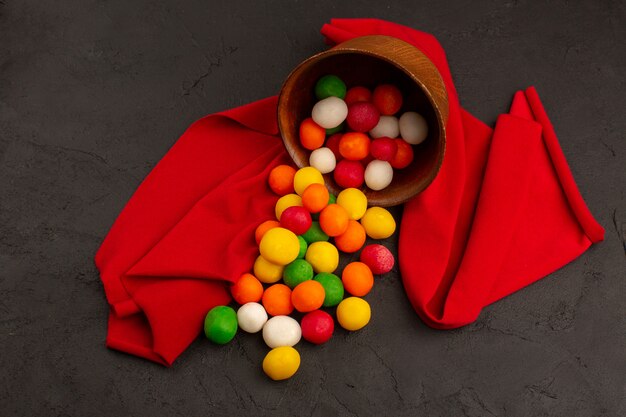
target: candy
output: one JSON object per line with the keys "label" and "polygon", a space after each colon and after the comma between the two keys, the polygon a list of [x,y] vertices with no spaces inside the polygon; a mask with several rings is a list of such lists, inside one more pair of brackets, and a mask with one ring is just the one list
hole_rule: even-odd
{"label": "candy", "polygon": [[323,286],[319,282],[312,280],[308,280],[299,284],[293,289],[291,297],[292,303],[297,311],[306,313],[321,308],[324,301],[325,295]]}
{"label": "candy", "polygon": [[322,241],[311,243],[308,249],[305,258],[312,266],[316,273],[323,272],[327,272],[331,273],[334,272],[338,265],[339,261],[339,255],[336,247],[329,243]]}
{"label": "candy", "polygon": [[339,153],[345,158],[349,160],[360,160],[365,158],[369,154],[370,144],[370,139],[366,134],[357,132],[344,133],[339,142]]}
{"label": "candy", "polygon": [[311,226],[307,232],[301,235],[304,239],[309,245],[314,242],[323,241],[329,241],[329,236],[323,232],[320,225],[318,221],[313,221]]}
{"label": "candy", "polygon": [[249,333],[256,333],[261,330],[268,319],[268,315],[262,305],[255,302],[249,302],[240,307],[237,312],[237,318],[239,327],[243,330]]}
{"label": "candy", "polygon": [[262,304],[269,315],[275,316],[288,315],[292,313],[294,308],[291,299],[291,289],[287,286],[283,284],[274,284],[266,289],[262,297]]}
{"label": "candy", "polygon": [[314,278],[314,280],[320,283],[323,287],[325,292],[325,296],[324,301],[322,305],[324,307],[333,307],[340,303],[344,296],[344,289],[342,281],[336,275],[331,273],[322,272],[317,274]]}
{"label": "candy", "polygon": [[317,169],[320,173],[325,174],[331,172],[335,169],[336,163],[336,159],[334,154],[332,150],[327,147],[323,147],[314,150],[311,154],[309,158],[309,165]]}
{"label": "candy", "polygon": [[389,162],[380,160],[374,160],[368,164],[364,174],[365,184],[371,189],[376,191],[384,189],[392,182],[393,176],[393,169]]}
{"label": "candy", "polygon": [[395,262],[393,254],[385,246],[378,244],[373,244],[365,246],[360,255],[360,261],[368,265],[374,274],[383,274],[392,270]]}
{"label": "candy", "polygon": [[349,215],[347,211],[341,206],[337,204],[330,204],[323,209],[320,214],[319,222],[322,229],[328,236],[338,236],[345,232],[348,226]]}
{"label": "candy", "polygon": [[260,282],[268,284],[275,283],[281,279],[284,267],[283,265],[277,265],[268,261],[262,256],[258,256],[255,261],[253,268],[254,275]]}
{"label": "candy", "polygon": [[341,155],[339,151],[339,144],[340,140],[343,135],[342,133],[338,133],[331,135],[326,141],[326,147],[332,151],[335,157],[337,163],[339,161],[343,158]]}
{"label": "candy", "polygon": [[317,213],[327,206],[330,196],[329,192],[325,186],[320,184],[310,184],[305,190],[302,195],[302,201],[303,207],[311,213]]}
{"label": "candy", "polygon": [[281,227],[277,227],[267,231],[262,238],[259,247],[261,256],[270,262],[279,265],[286,265],[296,259],[299,253],[300,245],[296,235],[290,230]]}
{"label": "candy", "polygon": [[310,185],[315,183],[324,185],[324,179],[321,173],[316,168],[310,167],[304,167],[297,171],[294,177],[294,188],[296,193],[301,196],[306,188]]}
{"label": "candy", "polygon": [[288,379],[296,373],[300,365],[300,355],[293,347],[283,346],[271,350],[265,357],[262,364],[263,369],[266,375],[273,380],[276,381]]}
{"label": "candy", "polygon": [[392,115],[399,111],[402,106],[403,100],[401,92],[396,86],[389,84],[383,84],[376,87],[372,95],[372,101],[382,115]]}
{"label": "candy", "polygon": [[219,344],[225,344],[231,341],[234,337],[237,331],[237,316],[235,312],[231,307],[225,306],[218,306],[211,309],[206,315],[204,323],[204,333],[207,338],[214,343]]}
{"label": "candy", "polygon": [[312,279],[314,274],[312,266],[304,259],[297,259],[286,266],[283,272],[283,280],[286,285],[292,289],[302,282]]}
{"label": "candy", "polygon": [[385,137],[394,138],[398,137],[399,133],[399,124],[398,119],[394,116],[388,116],[384,115],[380,117],[378,124],[368,133],[373,138]]}
{"label": "candy", "polygon": [[425,140],[428,134],[428,125],[424,117],[415,112],[405,112],[399,119],[400,136],[408,143],[414,145],[420,144]]}
{"label": "candy", "polygon": [[367,199],[364,193],[360,190],[356,188],[346,188],[339,193],[337,197],[337,204],[343,207],[348,213],[350,219],[359,220],[364,214],[367,208]]}
{"label": "candy", "polygon": [[364,296],[370,292],[374,284],[374,278],[371,270],[365,263],[359,262],[350,262],[344,269],[342,273],[342,282],[346,291],[355,296]]}
{"label": "candy", "polygon": [[347,89],[345,83],[338,77],[334,75],[325,75],[318,80],[315,86],[315,94],[318,100],[321,100],[332,96],[337,97],[343,99],[346,95],[346,91]]}
{"label": "candy", "polygon": [[331,96],[317,102],[313,107],[311,115],[312,119],[320,126],[325,129],[331,129],[336,127],[344,121],[348,115],[348,107],[344,101],[337,97]]}
{"label": "candy", "polygon": [[260,244],[261,239],[266,232],[270,229],[281,226],[279,222],[274,220],[267,220],[259,225],[256,229],[255,232],[255,240],[258,246],[258,244]]}
{"label": "candy", "polygon": [[366,102],[355,102],[348,107],[348,111],[346,121],[349,127],[356,132],[367,132],[373,129],[378,124],[380,116],[380,112],[372,103]]}
{"label": "candy", "polygon": [[281,196],[294,192],[293,185],[293,179],[296,171],[293,167],[286,165],[278,165],[271,170],[268,179],[268,183],[273,192]]}
{"label": "candy", "polygon": [[364,183],[364,166],[358,161],[342,160],[338,162],[333,174],[335,182],[342,188],[358,188]]}
{"label": "candy", "polygon": [[370,90],[364,87],[360,86],[356,86],[349,89],[346,94],[344,100],[348,106],[353,103],[363,101],[370,101],[372,94]]}
{"label": "candy", "polygon": [[306,253],[306,252],[308,245],[305,239],[300,235],[298,237],[299,244],[300,246],[298,254],[297,259],[303,259]]}
{"label": "candy", "polygon": [[236,302],[241,305],[251,302],[256,302],[261,299],[263,292],[263,287],[260,281],[253,275],[249,273],[243,273],[238,279],[230,288],[231,294]]}
{"label": "candy", "polygon": [[322,344],[328,341],[332,336],[334,329],[334,319],[326,312],[321,310],[317,310],[306,314],[302,319],[301,322],[302,337],[309,342],[315,344]]}
{"label": "candy", "polygon": [[360,221],[364,228],[368,236],[374,239],[384,239],[390,237],[394,232],[396,228],[396,224],[394,218],[386,209],[379,207],[371,207],[366,212]]}
{"label": "candy", "polygon": [[324,128],[315,123],[312,118],[307,118],[300,123],[299,134],[300,141],[303,147],[309,150],[313,150],[318,148],[322,146],[324,142],[326,136],[326,132]]}
{"label": "candy", "polygon": [[395,140],[389,137],[384,136],[373,140],[370,147],[370,154],[375,158],[379,160],[386,161],[391,161],[395,156],[397,152],[398,148],[397,144]]}
{"label": "candy", "polygon": [[363,299],[356,297],[350,297],[343,300],[338,306],[336,312],[337,319],[340,325],[345,329],[349,331],[355,331],[364,327],[369,323],[371,316],[371,309],[368,303]]}
{"label": "candy", "polygon": [[350,219],[348,222],[348,227],[344,233],[335,237],[334,241],[337,248],[341,251],[347,253],[353,253],[359,250],[363,245],[365,243],[366,237],[365,229],[363,227],[358,221]]}
{"label": "candy", "polygon": [[282,213],[286,208],[294,206],[302,206],[302,200],[300,196],[296,194],[288,194],[280,198],[279,198],[275,206],[275,210],[276,220],[280,220]]}
{"label": "candy", "polygon": [[292,206],[284,210],[281,215],[280,221],[280,225],[298,235],[305,233],[311,225],[312,221],[310,213],[303,207],[297,206]]}
{"label": "candy", "polygon": [[284,346],[293,346],[299,342],[301,338],[301,329],[299,323],[294,319],[285,315],[278,315],[268,320],[263,327],[263,338],[265,342],[270,348],[274,348]]}
{"label": "candy", "polygon": [[396,143],[397,147],[397,151],[394,157],[389,161],[392,167],[398,169],[402,169],[408,166],[413,161],[414,155],[412,146],[402,139],[398,138],[399,139],[394,139]]}
{"label": "candy", "polygon": [[341,124],[334,128],[329,129],[325,129],[326,133],[328,136],[341,132],[345,129],[345,121],[341,123]]}

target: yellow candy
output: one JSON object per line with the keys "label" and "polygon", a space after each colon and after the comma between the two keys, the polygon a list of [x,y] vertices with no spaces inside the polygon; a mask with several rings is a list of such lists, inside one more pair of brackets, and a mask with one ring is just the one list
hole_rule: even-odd
{"label": "yellow candy", "polygon": [[371,309],[368,303],[363,299],[356,297],[350,297],[341,301],[337,307],[336,312],[337,319],[340,325],[345,329],[351,331],[355,331],[361,329],[369,323],[371,316]]}
{"label": "yellow candy", "polygon": [[267,376],[276,381],[288,379],[296,373],[300,365],[300,355],[293,347],[287,346],[273,348],[265,357],[262,364],[263,369]]}
{"label": "yellow candy", "polygon": [[254,264],[253,268],[254,274],[258,279],[260,281],[264,283],[271,284],[279,281],[282,277],[284,266],[271,263],[261,256],[258,256]]}
{"label": "yellow candy", "polygon": [[280,222],[280,217],[283,211],[289,207],[296,206],[302,206],[302,199],[299,195],[295,194],[287,194],[278,200],[275,206],[275,211],[276,217]]}
{"label": "yellow candy", "polygon": [[302,195],[305,189],[310,185],[316,183],[324,185],[325,184],[324,179],[322,175],[316,168],[310,167],[304,167],[297,171],[294,177],[294,187],[295,191],[298,195]]}
{"label": "yellow candy", "polygon": [[311,244],[307,249],[305,257],[306,261],[310,263],[316,273],[324,272],[331,273],[335,271],[338,266],[339,260],[339,256],[337,248],[329,242],[323,241],[319,241]]}
{"label": "yellow candy", "polygon": [[394,218],[386,209],[379,207],[370,207],[365,213],[361,219],[361,223],[365,230],[368,236],[374,239],[384,239],[390,237],[395,232],[396,226]]}
{"label": "yellow candy", "polygon": [[267,260],[272,263],[279,265],[286,265],[296,259],[300,250],[300,244],[296,235],[290,230],[280,227],[276,227],[267,231],[263,236],[259,245],[260,254]]}
{"label": "yellow candy", "polygon": [[367,209],[367,199],[364,193],[358,189],[354,188],[346,188],[337,195],[336,203],[344,208],[348,213],[350,218],[354,220],[358,220],[362,218]]}

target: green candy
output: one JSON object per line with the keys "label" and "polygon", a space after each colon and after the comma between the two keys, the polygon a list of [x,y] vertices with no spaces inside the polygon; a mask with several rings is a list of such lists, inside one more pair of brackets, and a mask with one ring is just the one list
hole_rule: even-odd
{"label": "green candy", "polygon": [[334,128],[326,129],[326,133],[327,135],[331,135],[343,131],[345,127],[345,122],[342,122],[341,124]]}
{"label": "green candy", "polygon": [[318,273],[314,278],[314,280],[320,283],[324,289],[325,293],[325,298],[323,303],[323,307],[332,307],[337,305],[343,300],[344,294],[344,288],[342,282],[340,278],[334,274],[330,273]]}
{"label": "green candy", "polygon": [[335,195],[329,193],[329,196],[328,205],[333,204],[337,203],[336,202],[336,196],[333,196]]}
{"label": "green candy", "polygon": [[311,227],[305,233],[301,235],[308,244],[319,241],[329,241],[329,236],[325,233],[324,233],[320,226],[318,221],[313,221]]}
{"label": "green candy", "polygon": [[325,75],[318,80],[315,86],[315,94],[318,100],[321,100],[326,98],[332,96],[338,97],[342,99],[345,97],[347,90],[345,83],[338,77],[334,75]]}
{"label": "green candy", "polygon": [[204,331],[207,338],[214,343],[219,344],[225,344],[231,341],[234,337],[238,328],[238,322],[235,310],[227,306],[216,306],[207,313],[204,323]]}
{"label": "green candy", "polygon": [[297,259],[286,266],[283,272],[283,279],[285,284],[289,287],[293,289],[299,284],[305,281],[312,279],[314,274],[312,266],[305,260],[301,259]]}
{"label": "green candy", "polygon": [[297,259],[304,259],[308,245],[306,241],[303,237],[299,235],[298,238],[300,249],[298,254]]}

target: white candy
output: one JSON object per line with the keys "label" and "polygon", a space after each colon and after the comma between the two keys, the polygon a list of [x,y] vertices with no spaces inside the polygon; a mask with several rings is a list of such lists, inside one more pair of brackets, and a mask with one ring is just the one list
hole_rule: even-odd
{"label": "white candy", "polygon": [[365,171],[364,176],[366,185],[371,189],[376,191],[381,190],[388,186],[392,182],[393,176],[393,168],[388,161],[374,160],[369,163]]}
{"label": "white candy", "polygon": [[406,112],[399,118],[399,128],[401,137],[408,143],[414,145],[419,144],[425,140],[428,134],[428,125],[423,116],[415,112]]}
{"label": "white candy", "polygon": [[310,156],[309,161],[309,165],[315,168],[320,172],[324,174],[331,172],[335,169],[336,163],[336,159],[334,153],[329,148],[325,147],[321,147],[313,151]]}
{"label": "white candy", "polygon": [[378,124],[369,132],[370,136],[375,139],[381,137],[397,138],[399,134],[399,123],[397,118],[394,116],[381,115]]}
{"label": "white candy", "polygon": [[254,302],[249,302],[240,307],[237,312],[238,324],[240,328],[249,333],[256,333],[260,331],[268,320],[268,316],[264,308],[261,304]]}
{"label": "white candy", "polygon": [[288,316],[275,316],[268,320],[263,327],[263,338],[266,344],[271,348],[286,346],[293,346],[299,342],[301,338],[301,329],[299,323],[294,319]]}
{"label": "white candy", "polygon": [[331,129],[337,127],[346,119],[348,112],[348,107],[344,101],[337,97],[332,96],[316,102],[312,110],[312,118],[315,123],[326,129]]}

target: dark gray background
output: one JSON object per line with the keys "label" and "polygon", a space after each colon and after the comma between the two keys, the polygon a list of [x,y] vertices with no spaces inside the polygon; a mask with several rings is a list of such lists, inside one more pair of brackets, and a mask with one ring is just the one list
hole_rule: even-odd
{"label": "dark gray background", "polygon": [[[1,415],[74,416],[101,415],[180,415],[539,416],[626,416],[626,260],[623,241],[626,233],[626,152],[625,137],[626,6],[623,1],[536,2],[524,1],[383,2],[379,1],[258,2],[190,0],[180,1],[77,0],[69,1],[1,0],[0,5],[0,404]],[[275,94],[289,71],[301,60],[324,48],[318,28],[333,17],[382,17],[436,34],[446,50],[463,106],[490,124],[506,109],[515,90],[535,84],[553,123],[583,196],[606,231],[606,240],[551,276],[485,309],[477,323],[456,331],[436,331],[425,326],[411,310],[396,272],[380,279],[369,298],[375,314],[369,327],[352,335],[340,332],[324,347],[300,344],[303,363],[297,376],[285,383],[271,383],[259,369],[266,350],[259,336],[240,334],[228,347],[215,347],[205,340],[197,340],[170,369],[104,348],[107,306],[92,258],[104,235],[139,183],[190,123],[203,115]]]}

